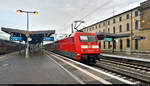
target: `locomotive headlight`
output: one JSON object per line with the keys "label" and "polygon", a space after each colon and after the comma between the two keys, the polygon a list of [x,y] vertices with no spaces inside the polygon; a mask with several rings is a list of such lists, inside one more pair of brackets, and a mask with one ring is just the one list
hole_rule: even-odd
{"label": "locomotive headlight", "polygon": [[76,54],[79,55],[81,54]]}
{"label": "locomotive headlight", "polygon": [[99,46],[97,45],[93,45],[92,48],[99,48]]}
{"label": "locomotive headlight", "polygon": [[81,45],[81,48],[88,48],[88,45]]}

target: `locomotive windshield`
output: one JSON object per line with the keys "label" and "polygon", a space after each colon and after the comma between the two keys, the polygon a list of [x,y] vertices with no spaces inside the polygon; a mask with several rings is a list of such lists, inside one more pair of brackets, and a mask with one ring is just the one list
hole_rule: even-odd
{"label": "locomotive windshield", "polygon": [[80,36],[80,41],[83,42],[96,42],[97,40],[96,41],[96,36]]}
{"label": "locomotive windshield", "polygon": [[88,36],[88,41],[91,42],[96,42],[97,40],[96,41],[96,36]]}

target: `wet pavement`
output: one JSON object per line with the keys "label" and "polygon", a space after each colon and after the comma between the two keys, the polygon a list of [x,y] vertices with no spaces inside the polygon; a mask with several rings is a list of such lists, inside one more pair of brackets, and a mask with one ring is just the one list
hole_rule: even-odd
{"label": "wet pavement", "polygon": [[77,81],[71,76],[56,64],[49,58],[41,53],[32,54],[28,59],[25,59],[24,55],[23,55],[25,53],[20,54],[17,54],[5,57],[5,58],[9,58],[4,60],[0,61],[0,84],[79,84],[79,82]]}

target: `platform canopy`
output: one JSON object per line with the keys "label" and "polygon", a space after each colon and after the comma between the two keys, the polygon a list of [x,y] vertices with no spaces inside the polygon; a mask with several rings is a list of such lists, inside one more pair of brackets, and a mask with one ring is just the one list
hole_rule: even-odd
{"label": "platform canopy", "polygon": [[118,34],[108,33],[102,32],[98,32],[96,33],[99,40],[103,40],[105,38],[114,38],[112,39],[120,38],[129,37],[133,35],[135,35],[130,33]]}
{"label": "platform canopy", "polygon": [[[43,37],[49,37],[53,34],[55,34],[55,30],[43,30],[39,31],[29,31],[30,37],[32,40],[28,42],[31,44],[34,44],[43,42]],[[27,31],[23,30],[8,28],[2,27],[1,30],[11,35],[11,36],[18,37],[22,37],[23,41],[27,42],[25,41],[27,41],[26,32]]]}

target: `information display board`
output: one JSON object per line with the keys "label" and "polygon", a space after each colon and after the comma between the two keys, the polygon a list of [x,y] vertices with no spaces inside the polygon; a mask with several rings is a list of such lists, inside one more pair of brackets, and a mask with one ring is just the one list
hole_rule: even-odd
{"label": "information display board", "polygon": [[22,37],[12,37],[11,35],[10,40],[13,41],[22,41]]}
{"label": "information display board", "polygon": [[54,41],[54,37],[43,37],[43,41]]}

